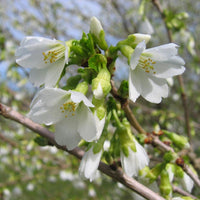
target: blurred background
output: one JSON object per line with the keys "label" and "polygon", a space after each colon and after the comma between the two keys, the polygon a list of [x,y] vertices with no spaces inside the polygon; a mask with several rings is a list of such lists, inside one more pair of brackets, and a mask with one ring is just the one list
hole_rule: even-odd
{"label": "blurred background", "polygon": [[[30,103],[36,90],[28,80],[28,71],[15,63],[15,50],[25,36],[39,36],[61,40],[80,39],[83,31],[89,33],[90,18],[95,15],[101,22],[106,34],[106,38],[109,45],[115,45],[119,40],[124,39],[131,33],[147,33],[153,35],[148,47],[158,46],[169,42],[165,26],[158,11],[154,6],[151,0],[45,0],[0,0],[0,102],[24,114],[28,113]],[[47,199],[54,200],[103,199],[101,200],[138,199],[131,191],[126,189],[106,176],[99,174],[94,182],[84,181],[77,174],[80,161],[54,147],[40,146],[34,141],[36,134],[16,123],[5,119],[0,116],[0,199],[5,200]],[[172,32],[172,40],[180,46],[179,53],[186,62],[186,71],[183,75],[188,102],[193,147],[196,155],[200,155],[199,141],[200,121],[199,115],[200,111],[200,65],[200,20],[199,16],[200,4],[198,0],[189,1],[185,0],[179,1],[168,0],[168,1],[161,0],[160,3],[167,17],[167,25]],[[159,125],[161,128],[170,130],[186,136],[183,107],[181,102],[180,87],[176,78],[168,81],[171,86],[169,98],[165,99],[158,105],[151,104],[141,99],[134,105],[133,110],[139,121],[147,131],[152,131],[155,125]],[[126,60],[119,59],[116,64],[117,69],[114,78],[116,83],[128,77],[128,68]],[[196,170],[200,171],[200,164],[195,163]],[[67,74],[75,73],[69,69]]]}

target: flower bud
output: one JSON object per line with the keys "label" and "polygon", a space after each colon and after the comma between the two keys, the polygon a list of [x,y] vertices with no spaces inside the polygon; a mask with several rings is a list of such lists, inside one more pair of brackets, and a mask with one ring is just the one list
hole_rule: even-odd
{"label": "flower bud", "polygon": [[128,38],[119,42],[118,42],[117,46],[121,47],[119,46],[123,45],[127,45],[133,48],[134,50],[135,48],[138,44],[144,40],[146,44],[147,43],[148,43],[151,37],[151,36],[147,34],[143,34],[135,33],[137,34],[132,34],[128,36]]}
{"label": "flower bud", "polygon": [[110,80],[111,76],[109,71],[105,68],[103,68],[103,70],[102,68],[96,78],[92,80],[92,87],[93,93],[96,99],[101,99],[103,98],[110,92],[111,88]]}
{"label": "flower bud", "polygon": [[109,47],[108,46],[105,40],[105,33],[100,22],[96,17],[92,17],[91,19],[90,26],[90,32],[92,35],[94,39],[94,40],[98,45],[101,49],[105,50]]}
{"label": "flower bud", "polygon": [[164,130],[163,131],[165,134],[166,135],[169,137],[176,146],[182,149],[183,148],[189,148],[189,146],[190,146],[186,137],[179,135],[175,133]]}
{"label": "flower bud", "polygon": [[126,58],[130,61],[131,56],[134,51],[134,49],[128,45],[121,45],[120,48],[121,53],[126,57],[128,57]]}
{"label": "flower bud", "polygon": [[162,195],[166,198],[171,196],[172,192],[172,188],[169,178],[168,174],[166,170],[163,170],[161,174],[160,189]]}

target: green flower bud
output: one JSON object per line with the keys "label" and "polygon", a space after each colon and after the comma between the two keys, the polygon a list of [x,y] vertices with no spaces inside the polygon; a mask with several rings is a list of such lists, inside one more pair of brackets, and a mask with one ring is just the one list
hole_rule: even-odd
{"label": "green flower bud", "polygon": [[77,91],[83,93],[85,96],[87,94],[88,90],[88,83],[86,81],[82,81],[84,82],[79,83],[76,88],[75,91]]}
{"label": "green flower bud", "polygon": [[182,149],[183,148],[189,148],[189,144],[187,138],[183,136],[179,135],[175,133],[164,130],[163,131],[171,140],[177,147]]}
{"label": "green flower bud", "polygon": [[176,165],[175,166],[175,171],[176,177],[183,178],[184,176],[184,172],[182,168]]}
{"label": "green flower bud", "polygon": [[103,98],[110,92],[111,88],[110,80],[111,76],[109,71],[105,68],[103,68],[103,70],[102,68],[96,78],[95,77],[92,81],[92,87],[93,93],[96,99],[101,99]]}
{"label": "green flower bud", "polygon": [[170,196],[172,192],[172,188],[169,178],[168,174],[166,170],[162,170],[161,174],[160,187],[161,194],[166,198]]}
{"label": "green flower bud", "polygon": [[134,50],[137,45],[138,44],[144,40],[145,40],[145,43],[148,43],[151,37],[151,36],[147,34],[143,34],[135,33],[137,34],[132,34],[128,36],[128,38],[119,42],[118,42],[117,46],[126,45],[127,45],[133,48]]}
{"label": "green flower bud", "polygon": [[129,134],[131,133],[129,132],[127,127],[123,126],[119,127],[117,129],[118,136],[119,134],[120,144],[121,148],[125,156],[128,156],[127,151],[128,151],[128,147],[129,147],[133,150],[132,151],[136,152],[137,151],[136,148],[134,141],[134,139],[133,135]]}
{"label": "green flower bud", "polygon": [[98,45],[101,49],[106,50],[108,49],[108,46],[105,39],[105,33],[100,22],[96,17],[92,17],[91,19],[90,26],[90,32],[92,35],[94,39],[94,40]]}
{"label": "green flower bud", "polygon": [[167,165],[164,163],[160,163],[158,164],[153,168],[152,168],[148,174],[145,176],[151,180],[151,182],[152,182],[157,179],[160,174],[165,167]]}
{"label": "green flower bud", "polygon": [[134,49],[128,45],[121,45],[119,49],[120,49],[121,53],[126,57],[127,57],[128,61],[130,61],[131,56],[134,51]]}
{"label": "green flower bud", "polygon": [[101,120],[105,117],[106,113],[106,109],[104,105],[101,106],[96,109],[96,114],[99,119],[100,120]]}
{"label": "green flower bud", "polygon": [[167,163],[175,161],[177,158],[177,157],[176,153],[170,151],[170,152],[165,153],[164,158],[164,159]]}

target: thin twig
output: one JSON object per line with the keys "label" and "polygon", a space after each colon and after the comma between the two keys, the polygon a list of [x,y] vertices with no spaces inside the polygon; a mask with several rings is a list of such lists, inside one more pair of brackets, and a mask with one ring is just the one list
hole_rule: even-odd
{"label": "thin twig", "polygon": [[0,134],[0,139],[5,142],[9,144],[14,147],[17,147],[17,143],[16,143],[13,141],[9,139],[2,134]]}
{"label": "thin twig", "polygon": [[[54,145],[59,149],[66,151],[73,155],[79,159],[83,159],[82,158],[84,154],[84,151],[77,147],[71,151],[67,150],[66,146],[61,146],[57,144],[54,138],[54,134],[44,127],[36,123],[35,123],[26,117],[6,106],[2,104],[0,104],[0,115],[1,115],[6,118],[13,120],[23,125],[33,131],[37,133],[41,136],[47,138],[50,143]],[[117,181],[121,183],[128,188],[134,191],[144,197],[150,200],[164,200],[164,198],[160,196],[135,180],[135,179],[129,177],[125,174],[123,173],[121,169],[116,169],[118,170],[114,171],[106,164],[102,162],[100,162],[99,166],[99,170],[105,174],[111,177]]]}
{"label": "thin twig", "polygon": [[174,185],[172,187],[174,192],[178,193],[184,196],[188,196],[194,199],[196,199],[198,198],[189,193],[184,190],[183,190],[180,188]]}

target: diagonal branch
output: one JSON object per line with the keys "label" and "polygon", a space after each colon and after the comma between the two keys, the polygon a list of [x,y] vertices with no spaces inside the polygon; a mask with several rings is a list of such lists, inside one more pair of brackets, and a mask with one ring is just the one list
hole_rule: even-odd
{"label": "diagonal branch", "polygon": [[[17,111],[13,110],[9,107],[0,103],[0,114],[4,117],[17,122],[28,128],[41,136],[47,138],[50,143],[54,145],[59,149],[66,151],[73,155],[79,159],[83,159],[82,158],[84,154],[84,151],[77,147],[71,151],[68,150],[65,146],[61,146],[57,144],[54,138],[54,134],[44,127],[36,123],[35,123],[26,117],[17,112]],[[121,169],[117,169],[116,171],[113,171],[110,166],[102,162],[100,162],[99,166],[99,170],[103,173],[107,175],[117,181],[121,183],[128,188],[134,191],[144,197],[150,200],[164,200],[164,198],[160,196],[148,188],[138,182],[134,179],[130,177],[123,173]]]}

